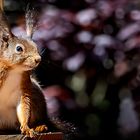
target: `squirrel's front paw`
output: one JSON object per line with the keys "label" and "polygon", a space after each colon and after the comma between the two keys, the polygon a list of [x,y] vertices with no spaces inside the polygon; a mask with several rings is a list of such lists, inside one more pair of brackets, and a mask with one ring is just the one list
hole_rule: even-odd
{"label": "squirrel's front paw", "polygon": [[20,129],[21,129],[21,133],[27,136],[27,137],[31,137],[31,138],[36,136],[37,135],[37,131],[36,133],[33,129],[30,129],[26,124],[25,126],[21,126]]}
{"label": "squirrel's front paw", "polygon": [[38,126],[34,129],[34,130],[39,133],[47,132],[48,128],[46,125],[40,125]]}

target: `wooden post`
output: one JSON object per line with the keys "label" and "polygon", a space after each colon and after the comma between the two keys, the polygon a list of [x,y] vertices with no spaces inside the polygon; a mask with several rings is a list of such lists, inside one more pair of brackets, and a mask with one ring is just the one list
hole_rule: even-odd
{"label": "wooden post", "polygon": [[64,138],[63,133],[59,132],[55,132],[51,133],[43,133],[38,135],[34,138],[28,138],[23,135],[18,134],[16,135],[17,134],[13,135],[0,135],[0,140],[64,140]]}

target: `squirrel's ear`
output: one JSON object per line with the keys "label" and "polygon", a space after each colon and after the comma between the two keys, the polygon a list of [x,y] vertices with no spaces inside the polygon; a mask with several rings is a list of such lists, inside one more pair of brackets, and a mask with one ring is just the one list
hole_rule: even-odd
{"label": "squirrel's ear", "polygon": [[31,38],[32,38],[33,34],[35,30],[35,29],[36,25],[35,27],[36,22],[35,18],[36,20],[36,14],[33,8],[31,8],[33,9],[29,8],[29,4],[26,9],[26,14],[25,19],[26,17],[26,32],[28,37]]}
{"label": "squirrel's ear", "polygon": [[11,32],[7,32],[6,30],[3,30],[0,35],[0,38],[5,42],[6,42],[13,36]]}
{"label": "squirrel's ear", "polygon": [[6,17],[4,13],[4,0],[0,0],[0,38],[5,41],[6,41],[11,37],[13,36],[10,30],[10,28]]}

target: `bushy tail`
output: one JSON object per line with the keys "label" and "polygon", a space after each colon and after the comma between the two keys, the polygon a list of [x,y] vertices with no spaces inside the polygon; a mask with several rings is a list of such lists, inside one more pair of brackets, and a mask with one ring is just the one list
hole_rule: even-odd
{"label": "bushy tail", "polygon": [[78,128],[75,127],[74,124],[73,124],[69,122],[63,121],[58,118],[51,118],[50,120],[54,127],[55,127],[56,131],[62,131],[60,132],[64,133],[64,140],[74,140],[78,138],[79,136]]}

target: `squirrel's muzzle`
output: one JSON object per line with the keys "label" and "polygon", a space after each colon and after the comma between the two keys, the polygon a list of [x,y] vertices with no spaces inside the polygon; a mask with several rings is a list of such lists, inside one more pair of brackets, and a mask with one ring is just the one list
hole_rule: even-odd
{"label": "squirrel's muzzle", "polygon": [[41,57],[40,56],[36,56],[35,59],[35,63],[38,64],[40,63],[41,59]]}

